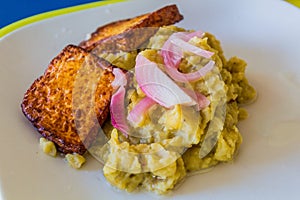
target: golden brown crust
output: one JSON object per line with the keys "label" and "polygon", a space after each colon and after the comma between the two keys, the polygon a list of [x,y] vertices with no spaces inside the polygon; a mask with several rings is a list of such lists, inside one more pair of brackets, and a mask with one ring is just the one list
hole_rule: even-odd
{"label": "golden brown crust", "polygon": [[[113,81],[114,77],[111,71],[112,65],[106,61],[92,56],[93,62],[97,62],[95,77],[101,77],[100,81],[96,82],[97,86],[94,95],[94,109],[87,109],[89,105],[81,106],[85,104],[77,105],[74,99],[76,93],[80,94],[80,98],[91,95],[87,93],[86,85],[76,88],[76,85],[83,85],[77,81],[79,71],[85,71],[83,67],[91,55],[83,49],[77,46],[69,45],[62,50],[60,54],[51,61],[43,76],[37,78],[25,94],[21,106],[24,114],[44,137],[54,142],[60,152],[67,153],[76,153],[83,154],[96,136],[98,132],[99,123],[101,126],[109,113],[109,104],[112,93],[112,88],[110,83]],[[86,119],[90,119],[87,124],[82,118],[75,115],[79,108],[84,108]],[[80,122],[82,127],[77,127]],[[85,76],[91,76],[88,72]],[[97,116],[95,121],[93,115]],[[80,136],[78,130],[85,130],[80,132]]]}
{"label": "golden brown crust", "polygon": [[87,40],[80,43],[81,47],[87,49],[85,50],[91,51],[97,47],[98,51],[112,51],[120,50],[127,51],[136,50],[140,46],[154,34],[156,33],[157,27],[171,25],[183,19],[183,17],[180,13],[176,5],[170,5],[162,8],[154,12],[142,15],[129,19],[122,20],[115,22],[110,23],[98,28],[93,34],[92,32],[90,39]]}

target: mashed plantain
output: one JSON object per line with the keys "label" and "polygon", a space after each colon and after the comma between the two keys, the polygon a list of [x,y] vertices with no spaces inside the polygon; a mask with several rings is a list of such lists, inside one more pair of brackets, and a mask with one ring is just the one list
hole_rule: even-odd
{"label": "mashed plantain", "polygon": [[[105,161],[103,171],[106,178],[112,185],[129,192],[142,188],[159,194],[163,194],[170,190],[184,178],[187,173],[212,167],[221,162],[231,161],[235,156],[242,141],[241,135],[237,126],[239,120],[247,118],[247,111],[239,106],[252,101],[257,97],[254,88],[250,86],[245,76],[246,62],[236,57],[226,60],[219,42],[212,34],[206,32],[202,38],[194,37],[190,39],[189,43],[215,53],[211,58],[215,63],[215,67],[202,78],[189,84],[179,83],[177,85],[188,87],[195,91],[200,92],[210,100],[210,105],[197,112],[191,107],[180,105],[167,109],[157,104],[151,107],[148,112],[141,116],[141,121],[137,124],[130,124],[135,128],[133,134],[126,137],[116,129],[109,129],[110,140],[101,149],[93,150],[98,152]],[[163,59],[159,52],[164,43],[172,33],[186,30],[173,26],[169,26],[160,29],[150,40],[146,49],[139,53],[151,61],[163,65]],[[185,52],[184,59],[180,62],[179,70],[185,73],[193,71],[195,66],[202,67],[207,59]],[[126,95],[128,103],[128,113],[145,95],[137,85],[133,77],[133,82]],[[123,61],[118,57],[116,65],[120,64],[122,69],[131,69],[134,65],[131,59],[138,54],[122,52]],[[101,55],[112,60],[113,54],[106,54]]]}

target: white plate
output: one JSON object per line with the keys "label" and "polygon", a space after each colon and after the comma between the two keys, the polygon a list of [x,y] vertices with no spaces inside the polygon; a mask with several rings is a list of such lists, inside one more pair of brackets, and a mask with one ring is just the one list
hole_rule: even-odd
{"label": "white plate", "polygon": [[60,16],[28,25],[0,39],[0,91],[1,95],[0,104],[0,134],[1,138],[0,149],[0,198],[7,199],[45,199],[150,199],[158,196],[142,193],[129,195],[124,192],[118,192],[108,186],[102,177],[98,163],[90,157],[82,170],[73,170],[60,158],[55,159],[41,153],[38,144],[39,135],[21,113],[20,105],[23,95],[35,78],[42,74],[50,60],[65,46],[70,43],[77,44],[98,26],[111,21],[130,17],[155,10],[167,4],[176,3],[186,18],[178,25],[187,28],[200,29],[214,33],[221,41],[227,57],[236,55],[248,61],[247,77],[259,92],[259,98],[255,103],[247,107],[251,117],[239,125],[241,129],[244,139],[238,158],[233,163],[220,165],[210,172],[188,178],[171,196],[175,199],[300,199],[300,150],[299,146],[300,136],[300,109],[299,105],[300,93],[300,10],[284,1],[266,0],[240,1],[230,0],[218,1],[214,0],[156,1],[139,0],[104,6]]}

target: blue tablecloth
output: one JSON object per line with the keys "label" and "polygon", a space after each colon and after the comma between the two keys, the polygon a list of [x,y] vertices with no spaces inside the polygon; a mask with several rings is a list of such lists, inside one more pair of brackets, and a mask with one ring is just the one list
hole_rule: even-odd
{"label": "blue tablecloth", "polygon": [[87,3],[96,2],[96,0],[5,0],[1,2],[0,9],[0,28],[1,28],[12,23],[24,18],[28,17],[45,12],[68,7],[82,4]]}

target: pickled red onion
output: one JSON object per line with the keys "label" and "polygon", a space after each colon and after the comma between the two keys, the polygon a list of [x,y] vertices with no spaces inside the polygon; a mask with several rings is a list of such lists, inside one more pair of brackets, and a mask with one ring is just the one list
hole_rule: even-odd
{"label": "pickled red onion", "polygon": [[177,68],[169,67],[166,66],[166,71],[170,77],[172,77],[175,81],[182,82],[187,82],[199,80],[199,79],[207,74],[207,73],[213,69],[215,62],[213,61],[209,61],[205,66],[198,70],[194,72],[188,73],[183,73],[179,71],[178,70]]}
{"label": "pickled red onion", "polygon": [[186,34],[188,36],[188,40],[187,41],[192,38],[195,37],[203,38],[202,37],[204,36],[204,32],[203,32],[199,30],[198,31],[190,32]]}
{"label": "pickled red onion", "polygon": [[119,86],[124,86],[128,83],[127,82],[126,74],[123,72],[124,71],[118,68],[114,68],[113,71],[112,71],[115,77],[112,83],[113,84],[111,84],[114,89],[114,90],[118,89]]}
{"label": "pickled red onion", "polygon": [[185,82],[194,81],[199,79],[205,75],[206,73],[212,69],[214,62],[213,64],[211,60],[207,65],[195,72],[189,73],[182,73],[178,71],[179,64],[183,56],[183,51],[187,51],[206,58],[210,58],[214,53],[200,48],[193,45],[187,42],[193,37],[202,37],[204,32],[198,31],[194,32],[180,32],[172,34],[164,44],[162,48],[161,53],[162,57],[163,57],[166,68],[167,73],[175,80],[179,82]]}
{"label": "pickled red onion", "polygon": [[188,42],[191,38],[195,37],[202,38],[204,34],[205,33],[199,30],[198,31],[190,32],[177,32],[172,34],[172,37],[177,38],[179,38],[186,42]]}
{"label": "pickled red onion", "polygon": [[169,61],[171,66],[177,66],[180,62],[181,59],[183,55],[183,51],[181,50],[179,46],[173,45],[171,41],[172,38],[179,38],[184,41],[186,42],[190,40],[191,38],[196,37],[202,37],[204,33],[201,31],[197,31],[193,32],[179,32],[173,33],[170,37],[164,44],[162,48],[161,55]]}
{"label": "pickled red onion", "polygon": [[160,53],[164,60],[164,62],[167,68],[168,67],[177,69],[183,56],[183,51],[177,46],[173,45],[169,39],[164,43],[164,44],[161,50],[161,53]]}
{"label": "pickled red onion", "polygon": [[169,108],[175,105],[180,104],[185,104],[189,105],[196,102],[188,95],[159,68],[156,63],[150,61],[142,55],[138,54],[136,61],[135,72],[136,76],[136,80],[139,86],[144,93],[150,98],[154,101],[163,106]]}
{"label": "pickled red onion", "polygon": [[126,118],[134,124],[138,124],[141,120],[143,115],[146,113],[149,108],[156,104],[157,103],[150,98],[146,96],[135,105]]}
{"label": "pickled red onion", "polygon": [[214,53],[200,48],[189,43],[185,41],[180,38],[176,37],[172,37],[170,40],[171,43],[176,46],[181,48],[183,50],[193,53],[197,55],[202,56],[206,58],[210,58]]}
{"label": "pickled red onion", "polygon": [[112,95],[110,107],[111,120],[112,126],[119,130],[126,136],[128,136],[129,131],[129,127],[126,121],[125,105],[124,101],[125,99],[125,95],[126,91],[124,86],[120,86],[118,90]]}
{"label": "pickled red onion", "polygon": [[207,96],[205,96],[199,92],[194,91],[190,89],[184,88],[182,88],[184,92],[194,99],[197,103],[196,106],[196,110],[198,111],[206,107],[210,104],[210,101],[205,97]]}

